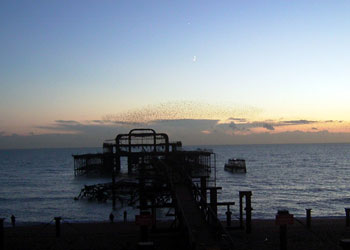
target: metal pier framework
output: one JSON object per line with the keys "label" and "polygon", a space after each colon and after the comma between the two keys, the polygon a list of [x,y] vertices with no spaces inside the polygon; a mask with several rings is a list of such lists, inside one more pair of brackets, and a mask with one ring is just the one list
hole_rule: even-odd
{"label": "metal pier framework", "polygon": [[[168,215],[174,216],[174,227],[182,228],[185,233],[190,249],[234,249],[234,243],[217,216],[217,207],[221,205],[229,208],[235,202],[217,202],[217,192],[222,188],[216,186],[215,166],[216,162],[215,154],[210,150],[201,149],[193,150],[183,150],[181,142],[170,142],[167,133],[157,133],[152,129],[133,129],[129,133],[117,135],[114,142],[103,143],[104,150],[102,154],[73,155],[75,162],[75,175],[86,174],[92,171],[98,171],[102,173],[109,173],[112,177],[112,182],[93,186],[85,186],[80,195],[94,199],[103,200],[112,199],[113,209],[124,194],[129,194],[128,204],[137,204],[141,214],[136,218],[136,222],[140,225],[143,241],[147,241],[147,231],[149,226],[156,227],[156,209],[168,209]],[[120,177],[122,166],[127,166],[128,181]]]}

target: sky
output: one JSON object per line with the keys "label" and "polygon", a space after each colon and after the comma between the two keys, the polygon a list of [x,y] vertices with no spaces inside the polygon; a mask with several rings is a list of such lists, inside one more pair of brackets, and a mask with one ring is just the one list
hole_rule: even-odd
{"label": "sky", "polygon": [[160,132],[168,133],[173,140],[181,140],[188,145],[213,144],[304,143],[350,143],[350,51],[348,47],[350,43],[350,1],[265,0],[197,1],[63,1],[1,0],[0,7],[0,148],[73,147],[100,146],[104,139],[112,139],[119,133],[124,133],[135,127],[153,128]]}

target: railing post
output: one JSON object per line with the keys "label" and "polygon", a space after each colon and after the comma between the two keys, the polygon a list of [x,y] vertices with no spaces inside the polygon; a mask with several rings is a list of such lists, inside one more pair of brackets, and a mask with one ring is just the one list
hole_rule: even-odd
{"label": "railing post", "polygon": [[226,220],[226,225],[227,227],[231,227],[231,218],[232,212],[230,210],[230,205],[227,205]]}
{"label": "railing post", "polygon": [[294,223],[294,218],[293,214],[289,214],[289,211],[287,210],[279,210],[277,213],[275,223],[280,226],[280,250],[287,250],[287,225],[290,224],[290,225]]}
{"label": "railing post", "polygon": [[350,208],[345,208],[346,216],[346,227],[349,227],[350,225]]}
{"label": "railing post", "polygon": [[15,227],[15,217],[13,214],[11,217],[11,221],[12,227]]}
{"label": "railing post", "polygon": [[239,219],[240,223],[240,229],[243,229],[243,203],[242,205],[243,199],[243,192],[241,191],[239,191],[239,209],[240,215]]}
{"label": "railing post", "polygon": [[252,210],[253,210],[251,206],[251,197],[252,193],[253,192],[249,191],[245,193],[246,197],[246,233],[251,233],[251,222]]}
{"label": "railing post", "polygon": [[280,250],[287,250],[287,225],[280,225]]}
{"label": "railing post", "polygon": [[125,210],[123,214],[123,219],[125,224],[127,221],[127,211]]}
{"label": "railing post", "polygon": [[56,232],[56,236],[58,239],[61,235],[61,229],[60,227],[61,217],[54,217],[55,223]]}
{"label": "railing post", "polygon": [[213,211],[215,216],[217,217],[217,189],[213,188],[211,189],[210,190],[210,201],[211,207]]}
{"label": "railing post", "polygon": [[114,216],[112,212],[111,212],[109,216],[110,223],[114,223]]}
{"label": "railing post", "polygon": [[246,207],[245,209],[246,213],[246,233],[251,233],[251,218],[252,212],[251,201],[252,191],[239,191],[240,207],[240,228],[243,229],[243,198],[245,195],[245,199]]}
{"label": "railing post", "polygon": [[307,228],[311,228],[311,210],[313,209],[306,209],[306,224]]}
{"label": "railing post", "polygon": [[4,250],[4,220],[5,220],[4,218],[0,218],[0,250]]}

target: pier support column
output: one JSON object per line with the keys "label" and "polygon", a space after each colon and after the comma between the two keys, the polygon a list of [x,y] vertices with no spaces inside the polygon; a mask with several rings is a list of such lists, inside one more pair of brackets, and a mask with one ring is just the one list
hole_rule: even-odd
{"label": "pier support column", "polygon": [[240,229],[243,229],[243,195],[241,191],[239,193],[239,209],[240,215],[239,219],[240,223]]}
{"label": "pier support column", "polygon": [[152,230],[156,230],[156,201],[154,200],[152,200],[152,207],[151,211],[153,223],[152,224]]}
{"label": "pier support column", "polygon": [[210,189],[210,202],[211,208],[213,211],[215,216],[217,217],[217,189],[213,188],[214,189]]}
{"label": "pier support column", "polygon": [[217,226],[217,219],[216,221],[217,215],[217,189],[213,188],[211,189],[210,190],[210,206],[213,212],[214,213],[213,218],[211,218],[210,222],[214,224],[213,225]]}

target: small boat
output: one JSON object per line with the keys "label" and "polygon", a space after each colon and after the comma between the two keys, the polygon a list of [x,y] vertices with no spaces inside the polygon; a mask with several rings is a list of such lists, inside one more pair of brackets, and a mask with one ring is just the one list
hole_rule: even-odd
{"label": "small boat", "polygon": [[225,164],[224,168],[226,171],[237,172],[241,172],[246,173],[246,166],[245,161],[244,159],[240,159],[230,158],[226,164]]}

